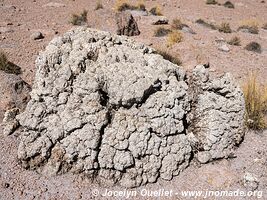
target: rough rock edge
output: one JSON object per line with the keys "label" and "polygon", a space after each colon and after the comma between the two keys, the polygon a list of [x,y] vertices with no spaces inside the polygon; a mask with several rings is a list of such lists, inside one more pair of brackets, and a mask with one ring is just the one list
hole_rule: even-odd
{"label": "rough rock edge", "polygon": [[[114,36],[108,33],[90,29],[80,28],[66,33],[63,37],[54,39],[36,61],[37,70],[32,97],[24,114],[19,115],[18,119],[24,128],[19,149],[18,156],[25,168],[38,169],[44,173],[51,174],[64,173],[68,171],[87,174],[93,177],[103,178],[127,187],[134,187],[157,181],[159,177],[169,180],[189,165],[193,146],[195,153],[202,153],[202,148],[211,134],[207,134],[200,129],[195,130],[187,126],[195,127],[199,122],[196,111],[203,106],[195,101],[205,92],[212,93],[212,81],[208,79],[208,71],[202,66],[197,66],[194,74],[190,79],[186,80],[184,71],[179,67],[165,60],[161,56],[153,54],[154,50],[141,44],[136,43],[125,37]],[[114,62],[127,63],[127,67],[131,68],[130,64],[126,62],[131,56],[120,55],[121,48],[139,56],[138,63],[145,62],[151,68],[160,66],[156,73],[164,68],[166,72],[156,75],[156,79],[148,84],[143,88],[143,92],[132,91],[134,95],[126,94],[127,98],[120,94],[119,89],[114,91],[106,85],[113,83],[111,79],[106,81],[108,75],[113,76],[105,66],[107,56],[102,57],[104,45],[104,52],[115,48],[115,60],[108,60],[108,67],[113,67]],[[213,157],[201,156],[196,156],[203,163],[215,159],[227,156],[230,149],[241,140],[231,139],[228,144],[220,146],[218,141],[211,150]],[[165,105],[170,106],[182,106],[177,115],[184,113],[177,122],[171,118],[166,121],[157,116],[161,111],[153,112],[153,108],[159,103],[163,103],[158,109]],[[75,105],[80,108],[79,99],[75,99],[75,94],[89,96],[99,103],[85,111],[93,115],[85,115],[92,120],[87,121],[80,118],[81,113],[75,111]],[[63,119],[57,118],[54,107],[66,105],[70,107],[73,116],[69,117],[66,112],[63,117],[68,118],[62,132],[60,123]],[[88,67],[96,67],[100,58],[104,75],[91,80],[92,88],[87,84],[81,85],[88,77],[92,78],[94,74],[98,75],[102,73],[101,69],[96,68],[89,73]],[[160,128],[158,124],[172,121],[178,123],[174,132],[166,127]],[[76,52],[75,60],[70,61],[71,53],[65,58],[64,51],[68,52],[68,47],[73,52],[79,44],[81,49]],[[74,142],[89,137],[86,144],[88,146],[79,150],[73,150],[80,144]],[[239,87],[233,86],[235,90],[230,90],[238,100],[243,99]],[[64,76],[54,87],[50,87],[56,79],[51,81],[51,76]],[[90,44],[99,42],[99,48],[86,47],[88,41]],[[57,87],[62,81],[65,85],[61,87],[65,89],[58,94]],[[172,108],[167,111],[162,110],[163,114],[169,113],[175,116],[173,112],[177,109]],[[168,100],[173,101],[177,98],[178,104],[169,104]],[[56,71],[62,63],[64,67],[62,72]],[[179,94],[174,99],[166,98],[170,95]],[[70,155],[67,151],[78,152],[78,155]],[[58,103],[53,102],[53,96],[57,96]],[[85,134],[89,130],[93,133],[91,137]],[[49,127],[57,127],[59,130],[49,130]],[[242,114],[243,104],[237,114]],[[242,129],[242,124],[238,124],[237,130]],[[222,134],[219,141],[228,135]],[[43,122],[43,120],[49,120],[50,116],[52,122]],[[89,152],[89,156],[80,156],[80,154],[88,155],[86,148]],[[225,78],[232,84],[234,80]],[[71,96],[73,102],[67,104]],[[234,132],[239,137],[243,134]],[[96,120],[94,116],[99,117],[100,121]],[[154,119],[159,120],[152,125]],[[189,91],[193,91],[191,98]],[[117,74],[124,73],[118,70]],[[157,65],[153,65],[156,59]],[[116,130],[122,130],[122,134]],[[121,82],[126,84],[127,80]],[[84,52],[86,48],[90,50]],[[190,113],[190,103],[192,108]]]}

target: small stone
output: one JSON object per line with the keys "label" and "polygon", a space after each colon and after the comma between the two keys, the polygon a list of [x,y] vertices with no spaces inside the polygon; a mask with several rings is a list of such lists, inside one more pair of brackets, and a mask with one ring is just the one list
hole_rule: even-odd
{"label": "small stone", "polygon": [[227,0],[224,4],[224,7],[228,8],[232,8],[233,9],[234,8],[234,4],[232,2],[228,1]]}
{"label": "small stone", "polygon": [[11,135],[11,134],[15,132],[15,131],[19,126],[19,122],[17,120],[13,120],[15,121],[9,122],[4,124],[3,133],[5,136]]}
{"label": "small stone", "polygon": [[256,176],[253,174],[246,172],[243,178],[244,185],[245,187],[254,191],[255,190],[258,188],[259,182]]}
{"label": "small stone", "polygon": [[223,44],[225,43],[225,39],[223,38],[216,38],[215,41],[216,43]]}
{"label": "small stone", "polygon": [[139,10],[132,10],[130,11],[129,11],[132,15],[134,17],[144,16],[148,16],[148,12],[147,11]]}
{"label": "small stone", "polygon": [[31,36],[30,35],[31,39],[36,40],[43,39],[44,37],[42,33],[38,31],[36,32],[34,32]]}
{"label": "small stone", "polygon": [[196,32],[194,32],[191,28],[187,26],[183,26],[182,30],[183,32],[192,34],[196,34]]}
{"label": "small stone", "polygon": [[204,164],[210,161],[211,157],[212,156],[208,153],[210,152],[200,152],[197,154],[197,158],[200,163]]}
{"label": "small stone", "polygon": [[0,27],[0,34],[3,33],[11,33],[15,31],[7,27]]}
{"label": "small stone", "polygon": [[159,25],[168,24],[169,21],[166,17],[162,16],[152,16],[152,25]]}
{"label": "small stone", "polygon": [[53,7],[57,8],[61,7],[65,7],[67,5],[60,3],[55,2],[52,2],[48,3],[42,6],[45,7]]}
{"label": "small stone", "polygon": [[3,121],[4,123],[9,122],[14,120],[16,116],[19,112],[19,109],[18,108],[14,108],[9,110],[8,110],[5,112]]}
{"label": "small stone", "polygon": [[236,5],[241,7],[246,6],[244,4],[240,2],[241,3],[236,3]]}
{"label": "small stone", "polygon": [[4,183],[4,188],[9,188],[10,186],[10,184],[8,183]]}
{"label": "small stone", "polygon": [[217,48],[220,49],[218,50],[225,52],[229,52],[230,51],[229,47],[225,44],[223,44]]}
{"label": "small stone", "polygon": [[117,33],[118,35],[135,36],[140,34],[137,23],[133,17],[130,12],[126,11],[125,12],[117,13],[116,15],[117,29]]}

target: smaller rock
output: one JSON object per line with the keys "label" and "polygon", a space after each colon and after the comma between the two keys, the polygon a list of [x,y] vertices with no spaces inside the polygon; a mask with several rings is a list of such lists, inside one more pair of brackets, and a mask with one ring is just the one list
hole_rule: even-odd
{"label": "smaller rock", "polygon": [[0,34],[3,33],[10,33],[15,31],[7,27],[0,27]]}
{"label": "smaller rock", "polygon": [[244,4],[240,2],[241,3],[236,3],[236,5],[241,7],[246,6]]}
{"label": "smaller rock", "polygon": [[223,44],[217,48],[220,49],[218,50],[225,52],[229,52],[230,51],[229,47],[225,44]]}
{"label": "smaller rock", "polygon": [[135,36],[140,34],[137,23],[133,17],[130,12],[126,11],[125,12],[117,13],[116,15],[117,29],[117,33],[118,35]]}
{"label": "smaller rock", "polygon": [[4,6],[3,4],[2,8],[5,9],[10,10],[8,9],[12,10],[16,10],[16,7],[13,5],[6,5]]}
{"label": "smaller rock", "polygon": [[3,134],[5,135],[9,135],[13,133],[19,126],[19,122],[16,119],[16,117],[19,113],[19,109],[17,108],[12,108],[14,109],[7,110],[4,115],[3,124],[4,128],[3,129]]}
{"label": "smaller rock", "polygon": [[4,123],[3,134],[6,136],[10,135],[16,131],[16,130],[19,126],[19,122],[16,120],[6,123]]}
{"label": "smaller rock", "polygon": [[217,38],[216,37],[215,42],[219,44],[224,44],[226,42],[224,38]]}
{"label": "smaller rock", "polygon": [[[208,81],[209,79],[209,72],[205,66],[203,65],[197,65],[193,70],[193,74],[195,79],[193,80],[197,83],[202,82],[204,83]],[[200,155],[201,157],[204,155]]]}
{"label": "smaller rock", "polygon": [[16,117],[17,114],[19,114],[19,109],[17,108],[12,108],[14,109],[7,110],[4,115],[3,122],[4,123],[13,121]]}
{"label": "smaller rock", "polygon": [[232,8],[233,9],[234,8],[234,4],[230,1],[226,1],[224,4],[224,7],[228,8]]}
{"label": "smaller rock", "polygon": [[42,33],[38,31],[33,33],[32,33],[31,37],[30,35],[31,39],[36,40],[43,39],[44,37]]}
{"label": "smaller rock", "polygon": [[196,32],[194,32],[191,28],[187,26],[183,26],[182,30],[183,32],[192,34],[196,34]]}
{"label": "smaller rock", "polygon": [[48,3],[42,6],[45,7],[53,7],[57,8],[61,7],[65,7],[67,5],[60,3],[55,2],[52,2]]}
{"label": "smaller rock", "polygon": [[259,43],[255,42],[249,42],[251,43],[247,44],[244,48],[249,51],[252,51],[257,53],[261,53],[262,51],[261,45]]}
{"label": "smaller rock", "polygon": [[152,16],[152,25],[159,25],[168,24],[169,21],[166,17],[162,16]]}
{"label": "smaller rock", "polygon": [[244,26],[243,27],[239,27],[237,30],[241,32],[246,33],[258,34],[258,30],[254,30],[253,28]]}
{"label": "smaller rock", "polygon": [[128,11],[132,14],[133,17],[148,16],[148,12],[147,11],[139,10],[130,10],[132,11]]}
{"label": "smaller rock", "polygon": [[162,4],[163,7],[167,6],[167,2],[165,2],[163,3]]}
{"label": "smaller rock", "polygon": [[202,151],[204,152],[198,152],[197,156],[197,160],[202,164],[204,164],[210,161],[211,160],[211,156],[209,152]]}
{"label": "smaller rock", "polygon": [[258,188],[259,184],[259,182],[256,176],[253,174],[246,172],[243,178],[244,186],[249,189],[254,191],[255,190]]}
{"label": "smaller rock", "polygon": [[9,188],[10,186],[10,184],[9,183],[5,183],[3,184],[4,188]]}

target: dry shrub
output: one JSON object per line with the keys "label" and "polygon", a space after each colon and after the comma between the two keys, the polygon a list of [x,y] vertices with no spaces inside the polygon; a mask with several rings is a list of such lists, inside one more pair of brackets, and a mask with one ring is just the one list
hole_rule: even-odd
{"label": "dry shrub", "polygon": [[218,28],[219,31],[225,33],[231,33],[232,31],[229,23],[224,22],[222,23],[221,24]]}
{"label": "dry shrub", "polygon": [[206,0],[206,4],[211,5],[216,5],[217,3],[217,1],[215,0]]}
{"label": "dry shrub", "polygon": [[168,34],[167,42],[168,44],[166,45],[171,46],[177,43],[181,42],[183,37],[181,32],[176,30],[177,31],[173,31]]}
{"label": "dry shrub", "polygon": [[87,10],[84,10],[80,15],[74,14],[73,13],[70,21],[71,24],[76,25],[82,25],[86,24],[87,20],[87,12],[88,14]]}
{"label": "dry shrub", "polygon": [[99,0],[98,0],[96,4],[95,10],[103,9],[103,5],[101,1]]}
{"label": "dry shrub", "polygon": [[145,11],[146,9],[144,3],[144,2],[145,1],[141,0],[136,4],[138,5],[133,5],[128,2],[128,0],[117,0],[115,4],[115,10],[119,12],[127,10],[143,10]]}
{"label": "dry shrub", "polygon": [[162,37],[167,35],[172,31],[169,29],[167,29],[163,27],[157,27],[159,28],[155,29],[154,34],[155,37]]}
{"label": "dry shrub", "polygon": [[245,49],[249,51],[252,51],[257,53],[261,53],[262,49],[261,51],[261,45],[259,43],[255,42],[251,42],[245,46]]}
{"label": "dry shrub", "polygon": [[267,86],[266,84],[262,85],[258,82],[258,78],[256,73],[251,73],[243,87],[244,96],[245,100],[246,108],[246,118],[247,126],[252,129],[257,129],[255,130],[263,129],[267,127],[266,119],[265,117],[267,110]]}
{"label": "dry shrub", "polygon": [[133,6],[127,1],[129,0],[117,0],[115,4],[115,10],[120,12],[123,11],[128,10],[132,10],[133,8]]}
{"label": "dry shrub", "polygon": [[18,66],[8,61],[8,59],[5,53],[0,51],[0,70],[5,72],[7,73],[16,74],[18,74],[16,75],[21,74],[21,68]]}
{"label": "dry shrub", "polygon": [[241,41],[240,38],[236,36],[235,36],[231,38],[227,43],[231,45],[240,46],[241,44],[240,45]]}
{"label": "dry shrub", "polygon": [[136,6],[137,9],[139,10],[146,11],[146,9],[145,5],[144,0],[139,0]]}
{"label": "dry shrub", "polygon": [[250,19],[248,20],[243,20],[240,24],[240,25],[238,29],[239,30],[247,29],[249,33],[256,34],[258,34],[259,30],[259,24],[257,20]]}
{"label": "dry shrub", "polygon": [[180,55],[178,53],[174,56],[172,55],[168,52],[164,50],[160,49],[156,51],[158,52],[157,53],[161,55],[162,57],[163,55],[163,58],[179,66],[183,65],[182,64],[182,61],[180,59]]}
{"label": "dry shrub", "polygon": [[153,15],[163,16],[162,15],[161,8],[158,6],[151,8],[149,12]]}
{"label": "dry shrub", "polygon": [[186,25],[182,23],[180,19],[176,18],[172,21],[171,28],[172,26],[172,29],[178,30],[182,30],[183,27],[186,26]]}

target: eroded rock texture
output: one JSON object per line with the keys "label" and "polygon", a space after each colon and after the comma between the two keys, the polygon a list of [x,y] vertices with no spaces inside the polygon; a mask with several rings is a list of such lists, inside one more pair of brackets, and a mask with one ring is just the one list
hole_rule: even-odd
{"label": "eroded rock texture", "polygon": [[[128,38],[90,29],[78,28],[67,33],[61,37],[55,38],[39,56],[36,62],[37,70],[33,90],[26,111],[17,117],[23,129],[18,152],[18,156],[24,167],[40,170],[44,173],[51,174],[64,173],[68,171],[75,173],[82,173],[119,184],[128,187],[134,187],[154,182],[159,178],[169,180],[187,167],[192,156],[193,149],[201,151],[195,144],[201,144],[209,154],[219,153],[210,158],[215,158],[224,154],[225,148],[230,148],[238,142],[237,138],[242,128],[242,120],[238,122],[224,129],[220,130],[218,138],[212,145],[206,140],[218,129],[211,129],[219,122],[224,124],[237,115],[242,114],[243,110],[242,94],[230,79],[199,82],[198,86],[191,87],[187,80],[183,69],[157,55],[153,50],[141,44],[137,44]],[[193,128],[188,135],[189,124],[202,127],[202,121],[211,120],[207,127],[196,131],[199,137],[195,136]],[[220,99],[212,100],[212,94],[218,95],[225,104],[220,104]],[[219,114],[213,120],[213,114],[217,112],[217,103],[221,106]],[[203,92],[191,94],[191,90],[198,87]],[[205,118],[193,123],[203,113]],[[202,108],[202,102],[207,98],[211,103],[206,102]],[[199,98],[199,104],[193,103],[195,98]],[[240,109],[235,108],[235,103],[240,104]],[[233,115],[227,116],[233,109]],[[206,103],[209,110],[204,110]],[[204,74],[208,72],[203,69]],[[224,122],[220,120],[226,118]]]}
{"label": "eroded rock texture", "polygon": [[140,34],[137,23],[131,13],[132,12],[126,11],[122,12],[120,12],[116,14],[117,32],[118,35],[135,36]]}
{"label": "eroded rock texture", "polygon": [[11,109],[16,108],[20,108],[18,109],[23,110],[26,106],[26,105],[30,98],[29,91],[30,93],[31,89],[30,85],[23,80],[20,76],[14,74],[6,73],[5,72],[0,70],[0,123],[3,120],[5,111]]}
{"label": "eroded rock texture", "polygon": [[196,157],[202,164],[212,160],[231,156],[233,152],[234,146],[242,141],[244,135],[243,124],[244,110],[245,112],[244,106],[245,102],[241,91],[235,82],[232,76],[228,73],[221,77],[216,79],[210,80],[208,70],[203,66],[196,66],[192,74],[190,86],[194,94],[191,112],[189,115],[191,118],[191,124],[189,130],[189,136],[196,151]]}

